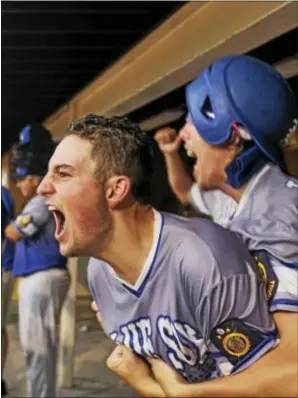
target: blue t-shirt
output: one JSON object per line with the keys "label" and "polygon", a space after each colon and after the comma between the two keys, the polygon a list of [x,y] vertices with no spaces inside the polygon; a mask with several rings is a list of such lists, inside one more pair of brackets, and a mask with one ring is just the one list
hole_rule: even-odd
{"label": "blue t-shirt", "polygon": [[20,214],[13,223],[15,227],[21,234],[23,238],[16,243],[16,250],[13,267],[13,274],[16,276],[25,276],[33,273],[51,268],[66,268],[67,259],[60,254],[58,243],[55,238],[55,221],[53,215],[48,209],[45,203],[45,198],[41,196],[36,196],[29,201]]}
{"label": "blue t-shirt", "polygon": [[2,262],[1,267],[6,270],[11,270],[13,265],[14,252],[15,246],[14,242],[5,237],[4,231],[7,226],[12,220],[14,217],[14,204],[13,199],[9,191],[3,186],[1,186],[1,231],[2,253]]}

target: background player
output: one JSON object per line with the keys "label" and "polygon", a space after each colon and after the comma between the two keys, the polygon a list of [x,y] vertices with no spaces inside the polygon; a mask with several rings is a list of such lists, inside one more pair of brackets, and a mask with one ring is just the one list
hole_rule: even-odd
{"label": "background player", "polygon": [[28,397],[56,397],[56,372],[58,343],[59,339],[58,330],[59,319],[62,306],[69,287],[69,276],[66,266],[66,258],[60,255],[58,245],[55,239],[55,222],[53,216],[48,210],[43,197],[37,195],[37,188],[42,178],[46,173],[48,160],[56,146],[42,126],[32,128],[28,126],[20,133],[20,142],[14,146],[12,163],[16,166],[14,176],[18,181],[17,185],[23,195],[28,201],[19,215],[5,229],[6,236],[16,242],[16,248],[13,269],[13,275],[20,278],[18,294],[19,300],[19,321],[20,341],[24,353],[27,369]]}

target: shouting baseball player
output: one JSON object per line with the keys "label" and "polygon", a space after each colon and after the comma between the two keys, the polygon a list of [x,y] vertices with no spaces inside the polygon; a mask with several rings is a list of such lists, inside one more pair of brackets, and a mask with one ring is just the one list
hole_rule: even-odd
{"label": "shouting baseball player", "polygon": [[[267,362],[287,355],[286,345],[279,342],[276,328],[269,314],[265,288],[257,268],[246,247],[235,235],[208,220],[190,219],[159,212],[150,206],[151,179],[153,168],[153,156],[150,138],[126,118],[106,118],[94,115],[87,115],[72,124],[50,160],[48,172],[38,188],[39,194],[44,195],[50,210],[54,212],[56,223],[55,237],[59,243],[61,253],[66,256],[76,256],[83,255],[93,257],[88,268],[88,277],[90,289],[99,309],[105,332],[118,344],[125,346],[144,359],[160,357],[185,381],[196,387],[220,376],[235,374],[235,388],[240,394],[248,388],[244,383],[247,372],[265,372]],[[164,391],[154,377],[148,364],[141,360],[131,373],[135,377],[132,386],[144,396],[164,396]],[[259,389],[273,389],[265,377],[256,384]],[[284,369],[283,375],[289,377],[290,370]],[[185,385],[179,379],[175,386]],[[271,367],[278,366],[277,362],[273,362]]]}
{"label": "shouting baseball player", "polygon": [[[285,359],[287,368],[293,367],[296,376],[287,380],[289,386],[297,386],[297,359],[298,257],[298,181],[288,175],[282,150],[297,130],[297,106],[292,92],[284,78],[270,66],[254,58],[247,56],[239,55],[226,57],[212,64],[195,80],[186,89],[188,115],[186,123],[180,133],[188,152],[196,157],[194,172],[201,192],[221,192],[237,203],[236,209],[231,212],[226,226],[240,237],[254,255],[266,286],[269,305],[284,341],[288,340],[291,350]],[[153,367],[158,368],[156,375],[165,375],[168,370],[161,362],[153,361]],[[210,384],[204,394],[217,395],[221,385]],[[274,394],[296,395],[298,391],[286,389]],[[165,389],[169,386],[171,377],[159,379]],[[192,390],[185,390],[186,395],[197,394]]]}

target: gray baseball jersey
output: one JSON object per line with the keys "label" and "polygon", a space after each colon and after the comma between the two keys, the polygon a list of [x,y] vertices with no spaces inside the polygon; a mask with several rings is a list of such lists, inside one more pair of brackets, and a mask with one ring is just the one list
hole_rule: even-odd
{"label": "gray baseball jersey", "polygon": [[233,217],[228,228],[238,235],[255,255],[267,287],[267,293],[271,311],[282,310],[297,312],[298,308],[298,180],[284,174],[277,166],[271,164],[264,167],[258,175],[250,181]]}
{"label": "gray baseball jersey", "polygon": [[155,211],[155,223],[153,244],[140,276],[134,287],[119,278],[108,263],[94,259],[90,260],[88,268],[88,279],[90,290],[100,310],[105,331],[114,341],[127,345],[135,352],[143,357],[157,355],[167,362],[178,371],[191,383],[237,372],[247,367],[278,343],[278,335],[268,310],[265,288],[256,265],[245,246],[234,234],[207,220],[195,218],[185,218]]}

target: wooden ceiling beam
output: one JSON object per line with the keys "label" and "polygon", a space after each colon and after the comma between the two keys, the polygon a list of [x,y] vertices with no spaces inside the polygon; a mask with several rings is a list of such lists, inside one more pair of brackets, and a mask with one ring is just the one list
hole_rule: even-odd
{"label": "wooden ceiling beam", "polygon": [[293,1],[260,1],[252,3],[248,1],[234,2],[215,2],[193,2],[187,3],[159,27],[79,93],[63,107],[45,121],[45,125],[56,135],[62,136],[66,126],[65,122],[70,120],[71,108],[76,106],[76,117],[92,112],[107,115],[120,115],[127,114],[143,106],[185,84],[192,79],[207,65],[215,59],[227,54],[236,53],[245,53],[293,29],[298,25],[297,14],[297,3]]}
{"label": "wooden ceiling beam", "polygon": [[274,65],[277,70],[287,79],[289,79],[293,77],[298,75],[298,54],[295,55],[295,56],[287,58],[281,61],[280,61]]}

